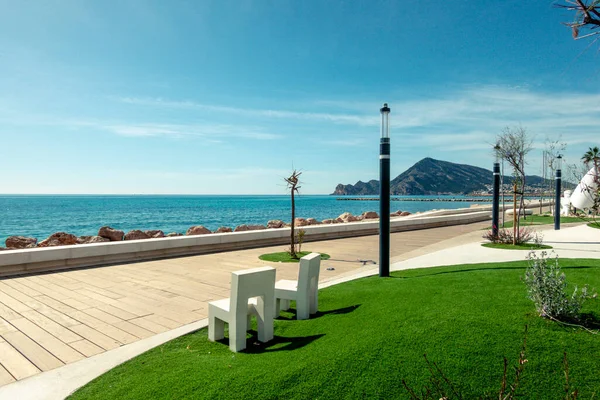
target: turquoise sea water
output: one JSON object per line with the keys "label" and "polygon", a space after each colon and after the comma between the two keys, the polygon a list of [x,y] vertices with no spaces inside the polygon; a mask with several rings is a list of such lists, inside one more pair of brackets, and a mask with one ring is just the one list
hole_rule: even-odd
{"label": "turquoise sea water", "polygon": [[[95,235],[100,227],[106,225],[126,231],[133,229],[147,230],[159,229],[165,232],[185,232],[191,225],[202,225],[214,231],[221,226],[234,227],[243,224],[263,224],[272,219],[290,220],[291,208],[289,196],[283,195],[244,196],[216,195],[183,196],[149,195],[140,196],[130,195],[125,196],[71,195],[51,196],[41,195],[0,195],[0,246],[4,245],[5,238],[12,235],[32,236],[42,240],[54,232],[63,231],[78,235]],[[338,201],[335,196],[321,195],[298,195],[296,199],[296,216],[306,218],[312,217],[319,220],[334,218],[347,211],[357,215],[365,211],[379,211],[379,201]],[[392,202],[391,209],[413,212],[435,209],[470,207],[468,202]],[[440,196],[421,196],[425,198],[440,198]],[[447,195],[448,199],[461,197]]]}

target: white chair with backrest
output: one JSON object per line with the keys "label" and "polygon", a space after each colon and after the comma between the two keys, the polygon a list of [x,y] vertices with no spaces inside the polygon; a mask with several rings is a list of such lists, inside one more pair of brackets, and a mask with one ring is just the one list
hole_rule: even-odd
{"label": "white chair with backrest", "polygon": [[231,279],[231,298],[209,302],[209,325],[208,338],[212,341],[224,339],[224,324],[229,323],[229,335],[230,349],[235,352],[246,349],[246,333],[248,329],[251,314],[257,315],[258,327],[258,338],[262,343],[273,339],[273,325],[275,298],[274,293],[276,270],[271,267],[261,267],[253,269],[232,272]]}
{"label": "white chair with backrest", "polygon": [[298,277],[298,281],[288,280],[281,280],[276,282],[275,287],[275,296],[276,300],[275,311],[278,317],[281,310],[286,310],[290,308],[290,300],[296,300],[297,320],[308,319],[310,314],[316,314],[318,307],[318,284],[320,269],[320,253],[312,253],[300,259]]}

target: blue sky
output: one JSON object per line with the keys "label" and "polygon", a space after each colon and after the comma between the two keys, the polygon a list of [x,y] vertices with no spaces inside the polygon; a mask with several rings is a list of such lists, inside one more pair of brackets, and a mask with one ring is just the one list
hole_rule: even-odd
{"label": "blue sky", "polygon": [[358,1],[184,1],[0,0],[0,159],[3,165],[0,193],[81,193],[284,194],[283,177],[294,167],[303,171],[303,193],[331,193],[337,184],[378,178],[379,109],[384,101],[391,106],[392,176],[397,175],[425,156],[491,168],[491,145],[504,126],[523,125],[535,139],[535,148],[529,159],[529,172],[540,174],[543,140],[561,137],[569,144],[564,158],[574,163],[587,148],[600,142],[599,44],[573,40],[569,30],[560,24],[574,18],[568,12],[555,8],[552,1]]}

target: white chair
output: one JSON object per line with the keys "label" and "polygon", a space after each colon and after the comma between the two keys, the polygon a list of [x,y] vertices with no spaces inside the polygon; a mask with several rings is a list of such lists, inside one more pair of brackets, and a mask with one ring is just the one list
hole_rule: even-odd
{"label": "white chair", "polygon": [[318,308],[318,284],[320,268],[320,253],[312,253],[300,259],[298,277],[298,281],[288,280],[280,280],[275,283],[275,296],[276,300],[275,311],[278,317],[281,310],[286,310],[290,308],[290,300],[295,300],[297,312],[296,316],[298,320],[308,319],[310,314],[316,313]]}
{"label": "white chair", "polygon": [[208,338],[212,341],[224,339],[224,324],[229,323],[229,341],[231,351],[237,352],[246,349],[246,335],[249,325],[251,314],[256,314],[258,323],[258,338],[262,343],[273,339],[273,329],[274,306],[275,302],[274,293],[276,270],[271,267],[261,267],[253,269],[232,272],[231,279],[231,297],[229,298],[208,303],[209,323]]}

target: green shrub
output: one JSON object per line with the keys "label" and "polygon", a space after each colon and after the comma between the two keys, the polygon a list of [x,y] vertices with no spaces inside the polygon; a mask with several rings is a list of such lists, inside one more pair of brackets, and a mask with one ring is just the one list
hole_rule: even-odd
{"label": "green shrub", "polygon": [[573,292],[570,296],[566,293],[568,284],[566,278],[559,265],[557,256],[549,259],[546,252],[542,251],[539,257],[533,250],[528,256],[529,265],[524,276],[524,281],[527,287],[528,293],[528,297],[534,302],[536,309],[540,316],[547,318],[562,320],[567,319],[578,319],[579,314],[583,303],[588,299],[597,296],[588,294],[589,290],[587,285],[580,289],[576,285]]}

